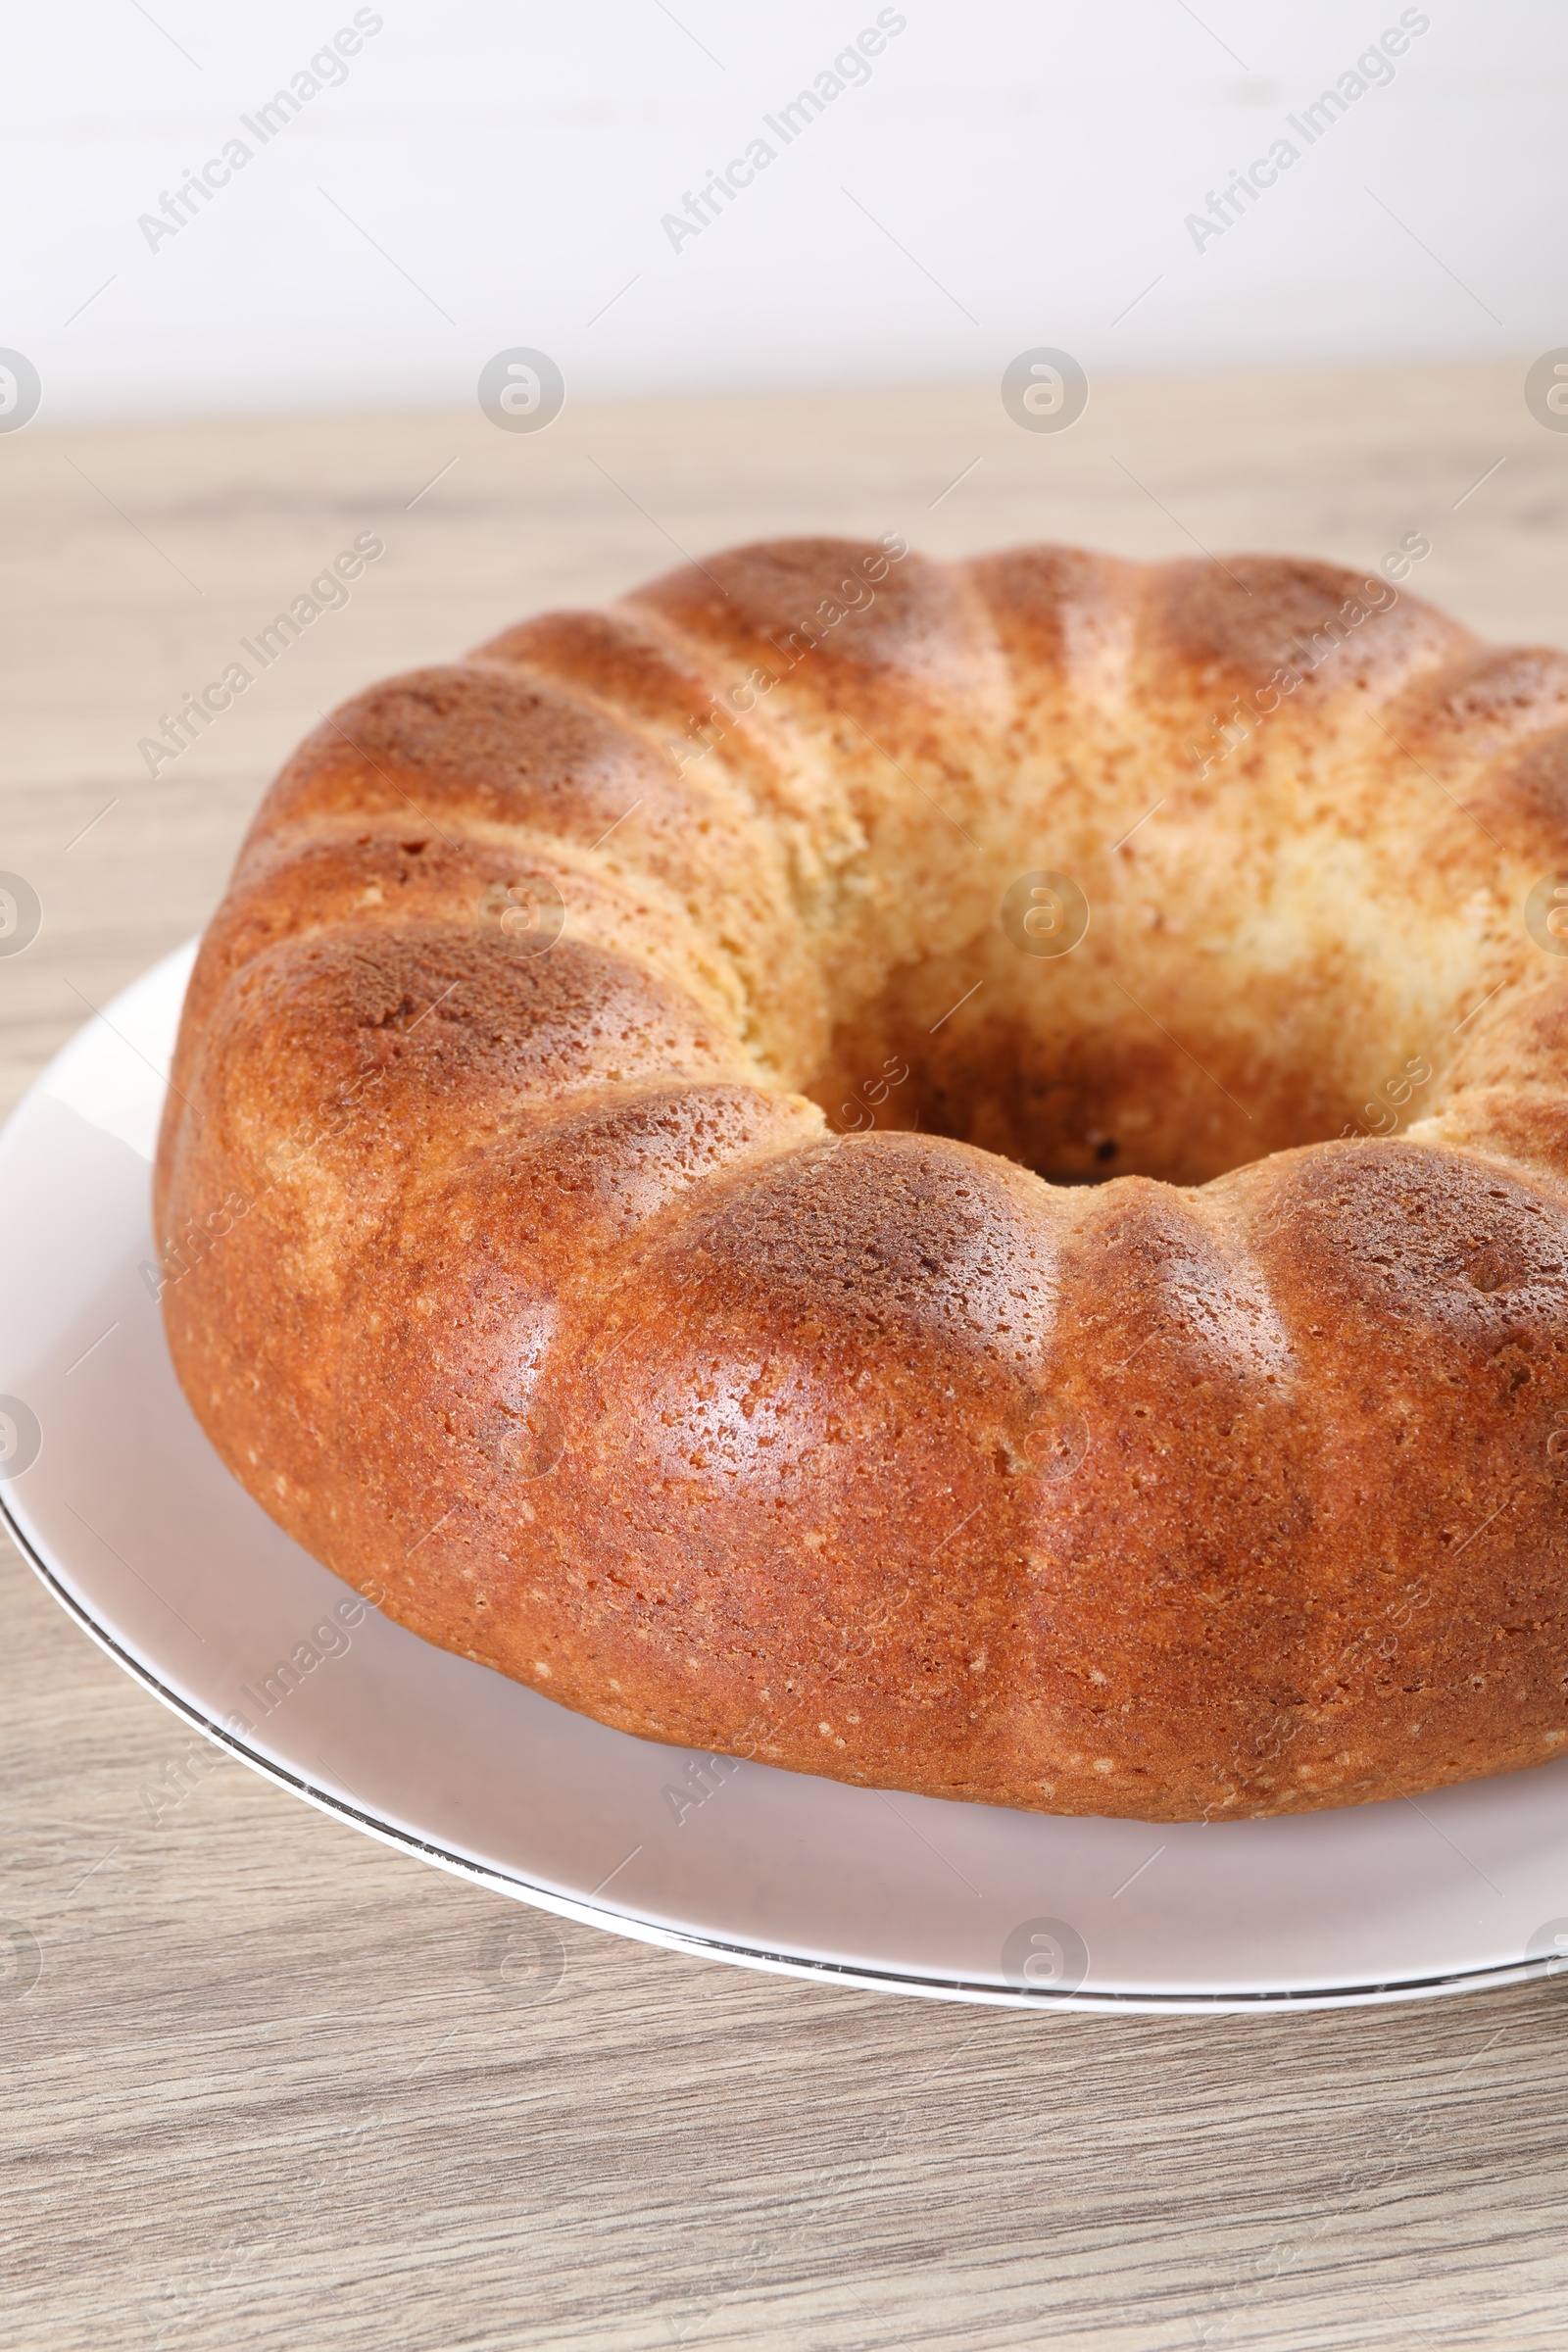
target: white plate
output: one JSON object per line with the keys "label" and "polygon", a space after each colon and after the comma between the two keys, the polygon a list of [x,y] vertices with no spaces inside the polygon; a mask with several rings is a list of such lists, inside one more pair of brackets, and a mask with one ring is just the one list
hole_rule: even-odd
{"label": "white plate", "polygon": [[170,1053],[193,950],[169,957],[112,1004],[50,1064],[0,1137],[0,1498],[23,1545],[51,1588],[113,1656],[167,1703],[273,1780],[368,1832],[496,1890],[648,1942],[768,1969],[941,1997],[1028,2006],[1177,2011],[1336,2005],[1451,1992],[1548,1973],[1568,1950],[1568,1761],[1422,1799],[1268,1822],[1168,1827],[1045,1817],[852,1788],[756,1764],[707,1760],[607,1730],[387,1622],[286,1538],[230,1479],[199,1430],[173,1379],[154,1294],[148,1175]]}

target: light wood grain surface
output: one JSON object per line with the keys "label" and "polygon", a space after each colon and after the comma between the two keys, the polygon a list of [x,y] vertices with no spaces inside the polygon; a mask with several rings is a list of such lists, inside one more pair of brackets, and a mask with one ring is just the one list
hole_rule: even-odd
{"label": "light wood grain surface", "polygon": [[[657,1953],[559,1922],[562,1967],[537,1968],[537,1918],[380,1848],[209,1752],[93,1648],[11,1555],[0,1675],[0,1912],[37,1941],[42,1971],[26,1992],[1,1973],[6,2345],[36,2347],[626,2348],[1104,2347],[1560,2347],[1568,2337],[1568,1989],[1554,1984],[1385,2011],[1176,2021],[1014,2015],[774,1981]],[[503,434],[474,413],[0,437],[5,670],[3,866],[38,890],[44,929],[25,954],[0,962],[0,1084],[7,1105],[88,1011],[206,918],[261,786],[318,711],[385,670],[450,655],[535,608],[607,596],[690,553],[763,533],[898,529],[936,554],[1054,536],[1147,556],[1265,547],[1369,564],[1413,529],[1434,544],[1415,585],[1486,631],[1568,645],[1568,444],[1526,414],[1519,367],[1102,386],[1071,433],[1021,432],[990,387],[567,412],[543,434]],[[180,759],[151,778],[136,744],[365,529],[387,553]]]}

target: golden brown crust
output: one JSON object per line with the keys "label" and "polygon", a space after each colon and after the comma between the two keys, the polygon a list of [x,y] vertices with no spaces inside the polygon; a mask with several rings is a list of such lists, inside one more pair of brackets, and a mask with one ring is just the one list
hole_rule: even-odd
{"label": "golden brown crust", "polygon": [[[268,797],[199,958],[182,1026],[157,1181],[169,1338],[185,1393],[232,1471],[289,1532],[413,1629],[623,1730],[849,1780],[1051,1811],[1216,1819],[1374,1800],[1544,1760],[1568,1735],[1568,978],[1523,922],[1524,898],[1560,858],[1568,784],[1568,659],[1487,646],[1388,582],[1270,558],[1149,566],[1042,547],[945,567],[884,544],[810,540],[736,550],[654,583],[610,614],[553,614],[355,699],[302,745]],[[1069,875],[1091,913],[1071,954],[1024,953],[1003,894],[1039,871]]]}

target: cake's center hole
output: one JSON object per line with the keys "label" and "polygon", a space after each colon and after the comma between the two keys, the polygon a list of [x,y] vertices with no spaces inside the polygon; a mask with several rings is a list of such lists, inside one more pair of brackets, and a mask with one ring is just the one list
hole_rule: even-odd
{"label": "cake's center hole", "polygon": [[1125,972],[1081,951],[1055,959],[991,953],[965,969],[955,957],[899,973],[879,1001],[857,1009],[838,1031],[830,1059],[806,1087],[838,1132],[917,1131],[951,1137],[1014,1159],[1055,1183],[1090,1184],[1132,1173],[1193,1185],[1271,1152],[1351,1132],[1394,1134],[1435,1106],[1450,1022],[1440,1007],[1412,1017],[1407,997],[1372,973],[1348,1011],[1347,990],[1310,984],[1298,974],[1241,973],[1235,958],[1206,956],[1129,957]]}

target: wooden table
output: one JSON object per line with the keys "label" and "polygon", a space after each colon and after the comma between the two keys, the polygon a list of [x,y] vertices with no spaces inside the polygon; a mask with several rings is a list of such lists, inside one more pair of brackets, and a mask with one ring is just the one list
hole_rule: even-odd
{"label": "wooden table", "polygon": [[[338,1827],[197,1743],[90,1646],[14,1556],[5,1561],[0,1909],[38,1936],[43,1973],[25,1997],[1,2003],[12,2344],[33,2347],[1165,2347],[1562,2346],[1568,2264],[1568,1991],[1551,1984],[1387,2011],[1181,2020],[1018,2016],[781,1982],[661,1954],[562,1923],[565,1969],[546,1998],[508,1986],[495,1940],[521,1914]],[[1568,444],[1527,416],[1519,368],[1103,385],[1070,433],[1023,433],[990,387],[572,411],[540,435],[499,432],[479,415],[195,425],[0,438],[7,565],[4,867],[26,875],[44,902],[42,935],[0,970],[0,1080],[7,1104],[93,1006],[204,920],[266,776],[319,710],[378,672],[454,653],[533,608],[604,596],[692,553],[759,533],[897,530],[939,554],[1050,535],[1145,555],[1265,546],[1369,564],[1412,529],[1434,543],[1417,585],[1483,629],[1568,644]],[[181,758],[149,774],[137,743],[364,530],[387,551]]]}

